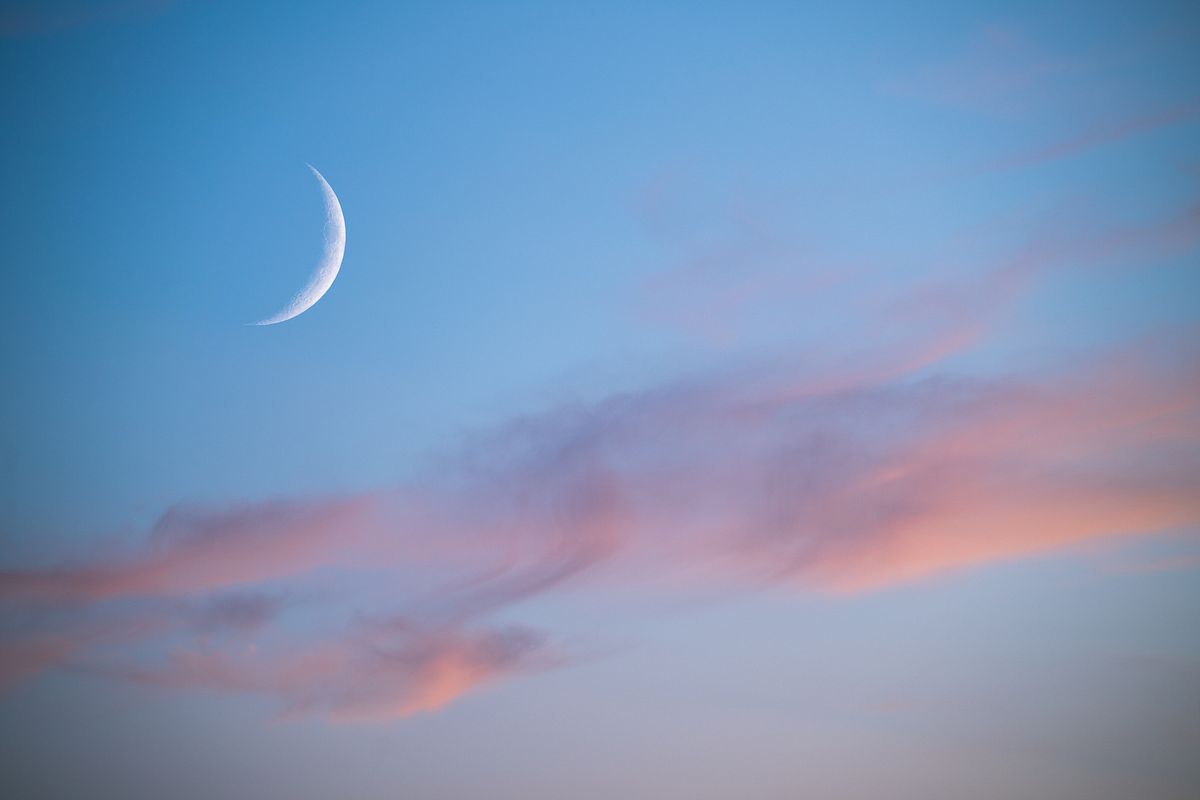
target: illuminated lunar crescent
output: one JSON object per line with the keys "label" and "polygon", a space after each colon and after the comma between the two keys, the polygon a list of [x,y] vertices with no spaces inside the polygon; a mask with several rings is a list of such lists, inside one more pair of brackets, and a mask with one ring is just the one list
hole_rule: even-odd
{"label": "illuminated lunar crescent", "polygon": [[306,283],[283,309],[273,316],[251,324],[264,326],[280,323],[298,316],[319,301],[332,285],[338,274],[344,255],[346,236],[344,216],[338,199],[329,184],[316,168],[307,165],[321,185],[326,213],[324,229],[324,253]]}

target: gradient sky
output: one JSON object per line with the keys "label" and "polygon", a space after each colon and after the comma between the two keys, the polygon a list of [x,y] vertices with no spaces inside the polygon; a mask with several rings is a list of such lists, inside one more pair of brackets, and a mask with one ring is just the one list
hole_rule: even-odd
{"label": "gradient sky", "polygon": [[[0,424],[0,794],[10,798],[675,798],[1192,799],[1200,794],[1200,14],[1188,3],[401,3],[57,1],[0,3],[0,174],[4,174]],[[320,170],[340,197],[347,224],[346,260],[329,294],[301,317],[268,328],[244,325],[280,309],[321,256],[322,198],[305,162]]]}

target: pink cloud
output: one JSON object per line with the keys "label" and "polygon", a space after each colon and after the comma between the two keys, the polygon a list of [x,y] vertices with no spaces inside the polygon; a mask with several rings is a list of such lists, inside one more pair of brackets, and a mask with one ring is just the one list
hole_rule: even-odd
{"label": "pink cloud", "polygon": [[[320,713],[335,719],[391,718],[439,706],[482,684],[532,668],[536,639],[467,633],[481,616],[591,576],[594,591],[670,586],[678,580],[788,585],[837,592],[867,590],[985,563],[1037,554],[1099,537],[1142,534],[1200,523],[1200,424],[1200,364],[1170,342],[1120,353],[1034,380],[906,379],[818,392],[794,391],[803,378],[769,369],[724,373],[518,420],[475,442],[422,487],[409,487],[371,504],[385,524],[347,531],[343,504],[303,505],[281,515],[278,505],[189,519],[185,532],[158,530],[115,577],[111,564],[47,573],[8,571],[2,584],[8,597],[112,603],[119,589],[147,603],[145,592],[185,597],[236,581],[266,581],[288,576],[301,587],[317,563],[341,561],[350,572],[395,572],[387,588],[391,602],[421,610],[406,623],[356,623],[349,632],[297,647],[280,627],[256,637],[256,653],[224,639],[175,649],[164,665],[138,660],[107,672],[141,682],[274,696],[289,713]],[[10,651],[10,681],[68,658],[74,663],[94,661],[90,648],[64,649],[50,637]],[[138,641],[153,642],[213,618],[231,627],[269,617],[236,605],[188,613],[189,626],[148,626]],[[370,543],[372,559],[345,562],[340,537]],[[446,580],[421,590],[403,578],[416,566]]]}
{"label": "pink cloud", "polygon": [[992,160],[981,165],[980,171],[999,171],[1025,168],[1061,159],[1075,157],[1105,145],[1115,143],[1137,135],[1188,122],[1200,117],[1200,99],[1193,99],[1167,107],[1132,116],[1120,117],[1099,123],[1070,137]]}
{"label": "pink cloud", "polygon": [[1005,112],[1023,107],[1031,95],[1053,78],[1079,67],[1078,61],[1051,54],[1038,47],[1019,31],[999,26],[989,26],[976,33],[956,52],[942,60],[919,69],[907,76],[885,82],[885,88],[894,93],[940,104],[980,111]]}
{"label": "pink cloud", "polygon": [[[1160,55],[1180,42],[1163,40],[1137,44],[1134,37],[1119,50],[1075,56],[1045,52],[1019,31],[993,25],[978,32],[953,55],[885,83],[887,91],[933,103],[994,114],[1012,114],[1037,104],[1050,113],[1077,108],[1112,67]],[[940,176],[944,179],[1028,168],[1078,156],[1133,137],[1193,121],[1200,117],[1200,97],[1183,98],[1167,105],[1133,111],[1146,94],[1142,92],[1121,100],[1107,96],[1103,109],[1122,108],[1106,118],[1091,121],[1078,132],[1050,142],[992,158],[962,172],[951,171]],[[925,175],[920,180],[926,184],[931,176]]]}
{"label": "pink cloud", "polygon": [[44,670],[64,663],[76,650],[76,644],[64,636],[51,634],[8,641],[0,642],[0,691],[10,688],[21,681]]}
{"label": "pink cloud", "polygon": [[[576,587],[605,594],[639,588],[665,590],[683,581],[835,592],[864,591],[1109,537],[1138,535],[1200,524],[1200,373],[1191,330],[1023,375],[971,378],[934,372],[944,359],[988,334],[998,309],[1015,301],[1044,270],[1194,246],[1200,226],[1191,208],[1183,215],[1140,228],[1040,240],[968,281],[927,285],[883,307],[873,329],[922,330],[888,337],[868,352],[816,364],[794,354],[732,363],[691,377],[514,419],[470,441],[423,477],[391,490],[321,502],[268,502],[226,510],[178,509],[167,512],[139,544],[69,566],[0,570],[0,601],[19,607],[29,625],[0,645],[1,677],[9,684],[55,666],[83,667],[142,684],[246,693],[273,698],[286,715],[313,714],[341,720],[390,719],[438,707],[493,681],[552,665],[560,659],[540,635],[496,625],[489,618],[526,600]],[[312,597],[316,613],[297,626],[280,593]],[[388,608],[387,619],[358,617],[363,608]]]}
{"label": "pink cloud", "polygon": [[220,637],[230,632],[243,636],[253,635],[275,620],[283,604],[280,599],[259,594],[225,594],[198,601],[165,600],[117,608],[86,608],[64,619],[62,613],[35,607],[27,608],[22,632],[0,639],[0,689],[4,689],[50,668],[73,664],[79,656],[102,650],[134,645],[182,633],[201,638]]}
{"label": "pink cloud", "polygon": [[354,722],[392,719],[438,709],[479,686],[515,672],[544,667],[550,663],[542,651],[543,642],[536,634],[521,628],[475,631],[454,628],[428,629],[400,619],[360,621],[344,634],[298,650],[266,652],[250,649],[233,652],[215,648],[175,650],[162,664],[95,667],[98,671],[140,684],[174,688],[203,689],[256,695],[275,699],[283,716],[323,715],[333,721]]}
{"label": "pink cloud", "polygon": [[140,595],[181,595],[201,593],[291,576],[335,563],[337,554],[352,553],[367,529],[370,499],[360,498],[319,503],[261,503],[219,512],[180,508],[171,509],[159,519],[143,546],[131,553],[113,555],[81,566],[42,570],[0,570],[0,598],[81,601]]}

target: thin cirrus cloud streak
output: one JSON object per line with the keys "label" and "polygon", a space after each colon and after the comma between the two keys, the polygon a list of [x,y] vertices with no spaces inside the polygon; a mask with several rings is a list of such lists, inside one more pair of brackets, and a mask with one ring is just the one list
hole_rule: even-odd
{"label": "thin cirrus cloud streak", "polygon": [[78,655],[141,642],[186,632],[201,638],[254,635],[276,619],[284,604],[280,598],[256,593],[231,593],[200,600],[163,597],[144,601],[136,607],[92,615],[86,607],[77,618],[55,620],[44,608],[39,616],[34,608],[32,618],[41,622],[39,627],[53,629],[50,633],[38,632],[0,641],[0,689],[10,688],[25,678],[49,668],[68,663]]}
{"label": "thin cirrus cloud streak", "polygon": [[269,696],[278,702],[281,719],[317,713],[339,723],[384,720],[438,709],[470,690],[514,671],[538,668],[542,663],[532,656],[541,644],[538,634],[518,626],[486,631],[416,628],[405,620],[360,621],[344,634],[309,647],[268,653],[244,648],[237,650],[197,647],[174,650],[163,664],[155,666],[127,665],[97,671],[142,685],[176,688],[204,689]]}
{"label": "thin cirrus cloud streak", "polygon": [[1177,126],[1190,124],[1200,118],[1200,98],[1194,98],[1134,114],[1125,114],[1101,121],[1068,136],[960,166],[953,166],[900,179],[877,189],[880,194],[897,195],[925,191],[931,187],[951,184],[992,174],[1015,172],[1083,156],[1117,143]]}
{"label": "thin cirrus cloud streak", "polygon": [[[883,82],[884,90],[896,95],[964,109],[1009,115],[1037,103],[1050,113],[1075,106],[1114,64],[1129,60],[1146,61],[1143,68],[1156,69],[1149,59],[1176,46],[1160,40],[1149,52],[1142,47],[1120,52],[1094,52],[1087,56],[1051,53],[1035,45],[1023,31],[991,25],[976,33],[953,58]],[[1104,106],[1122,109],[1069,136],[975,163],[960,169],[953,167],[940,175],[940,181],[954,181],[993,173],[1021,170],[1083,155],[1103,147],[1169,127],[1189,123],[1200,117],[1200,97],[1183,95],[1155,107],[1145,107],[1143,96],[1115,98]],[[903,190],[910,191],[931,185],[931,175],[922,173],[916,181],[903,180]]]}
{"label": "thin cirrus cloud streak", "polygon": [[362,519],[369,509],[369,499],[353,498],[319,503],[261,503],[215,512],[185,508],[172,508],[159,519],[142,546],[129,553],[115,553],[82,566],[38,571],[0,571],[0,596],[31,600],[46,599],[61,602],[81,602],[133,596],[188,595],[282,578],[332,564],[335,554],[351,552],[363,529]]}
{"label": "thin cirrus cloud streak", "polygon": [[1039,372],[986,378],[953,375],[944,361],[988,337],[1005,311],[1047,271],[1068,264],[1078,268],[1194,247],[1199,226],[1194,209],[1149,226],[1036,241],[977,276],[978,285],[930,285],[874,309],[878,314],[855,323],[870,331],[912,317],[934,324],[817,366],[795,354],[745,361],[636,391],[515,419],[475,438],[415,481],[388,491],[322,501],[253,503],[229,510],[169,510],[141,543],[68,566],[0,570],[0,608],[22,608],[27,625],[0,640],[1,678],[10,686],[57,666],[150,686],[247,694],[273,701],[283,718],[312,714],[339,721],[388,720],[438,708],[480,687],[568,662],[574,655],[550,634],[495,620],[521,602],[574,589],[606,595],[636,588],[663,591],[682,585],[775,586],[836,593],[868,591],[1099,539],[1187,528],[1200,522],[1200,374],[1191,331],[1169,332]]}
{"label": "thin cirrus cloud streak", "polygon": [[885,81],[884,89],[892,93],[942,105],[991,113],[1010,113],[1024,108],[1038,92],[1068,74],[1086,68],[1086,62],[1078,58],[1067,58],[1044,51],[1019,30],[993,25],[978,31],[949,59],[917,69],[910,75]]}
{"label": "thin cirrus cloud streak", "polygon": [[1200,117],[1200,98],[1193,98],[1170,106],[1099,123],[1078,134],[1052,143],[984,162],[978,168],[980,172],[999,171],[1025,168],[1048,162],[1080,155],[1105,145],[1115,143],[1137,135],[1192,121]]}

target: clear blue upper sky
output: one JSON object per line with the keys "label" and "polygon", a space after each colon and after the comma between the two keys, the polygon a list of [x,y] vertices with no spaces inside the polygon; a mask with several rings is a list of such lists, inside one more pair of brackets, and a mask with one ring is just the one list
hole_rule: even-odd
{"label": "clear blue upper sky", "polygon": [[[0,778],[27,796],[575,798],[1195,797],[1200,644],[1194,631],[1199,430],[1194,347],[1200,312],[1200,17],[1190,3],[738,3],[58,2],[0,3],[0,257],[6,280],[0,324],[0,574],[5,672],[22,679],[0,702]],[[329,293],[301,317],[267,328],[243,325],[279,310],[321,254],[321,195],[304,162],[320,170],[341,199],[348,231],[344,267]],[[249,600],[268,602],[255,661],[237,661],[246,641],[197,619]],[[371,554],[367,578],[326,537],[326,504],[370,498],[372,521],[333,525]],[[395,647],[405,670],[382,678],[363,653]],[[384,633],[361,620],[395,613],[424,633]],[[220,548],[236,539],[267,543],[230,555]],[[374,574],[391,557],[400,578]]]}

